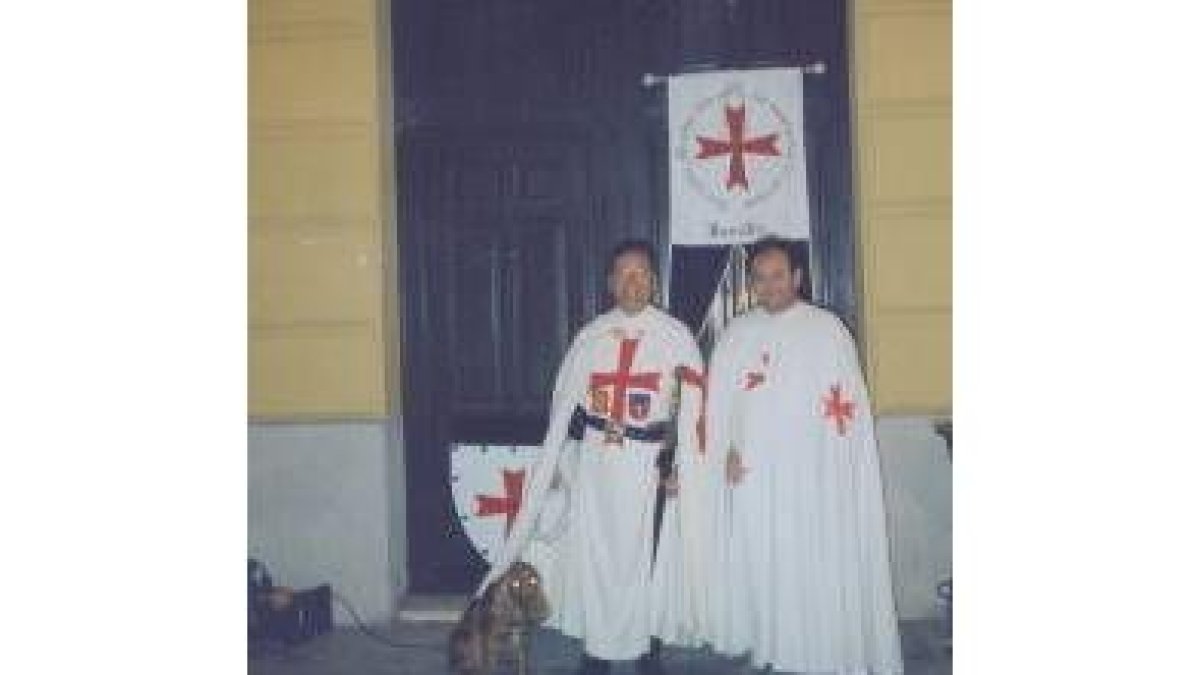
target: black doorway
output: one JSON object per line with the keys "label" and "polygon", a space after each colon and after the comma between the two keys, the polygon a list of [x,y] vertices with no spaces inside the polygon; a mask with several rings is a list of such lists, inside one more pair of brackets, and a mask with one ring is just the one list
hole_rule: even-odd
{"label": "black doorway", "polygon": [[[449,482],[449,447],[455,441],[539,443],[554,373],[572,333],[606,306],[603,291],[603,254],[618,239],[638,235],[658,243],[666,261],[665,90],[642,85],[642,76],[711,68],[826,63],[827,73],[806,81],[805,111],[813,237],[811,251],[818,274],[818,300],[854,325],[855,311],[846,9],[842,0],[505,0],[396,0],[392,13],[403,303],[404,403],[410,580],[412,591],[457,593],[475,585],[485,567],[456,523]],[[712,288],[707,265],[694,265],[671,281],[674,288]],[[682,319],[695,320],[685,303],[677,308]]]}

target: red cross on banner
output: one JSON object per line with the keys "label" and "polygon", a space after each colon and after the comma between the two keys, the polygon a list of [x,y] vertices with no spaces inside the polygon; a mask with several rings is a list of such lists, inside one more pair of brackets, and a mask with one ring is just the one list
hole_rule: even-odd
{"label": "red cross on banner", "polygon": [[853,411],[854,403],[848,399],[842,399],[841,385],[832,385],[830,391],[830,397],[823,400],[824,406],[823,417],[834,419],[837,427],[837,431],[840,436],[845,436],[847,421],[853,418]]}
{"label": "red cross on banner", "polygon": [[611,413],[611,419],[619,424],[624,422],[627,390],[631,388],[643,389],[658,392],[662,373],[656,372],[632,373],[633,360],[639,341],[635,339],[622,339],[619,348],[618,368],[615,372],[591,374],[590,383],[591,387],[613,386]]}
{"label": "red cross on banner", "polygon": [[725,187],[731,191],[734,186],[741,186],[743,190],[749,190],[744,157],[749,154],[768,156],[779,156],[780,152],[777,146],[778,133],[751,138],[746,137],[746,109],[744,103],[737,107],[725,106],[725,118],[729,133],[729,140],[715,139],[702,136],[697,137],[700,149],[695,159],[705,159],[729,154],[729,169]]}
{"label": "red cross on banner", "polygon": [[508,470],[502,470],[503,481],[505,496],[476,495],[476,515],[482,517],[502,514],[506,517],[505,530],[506,536],[510,530],[521,505],[525,469],[512,471]]}

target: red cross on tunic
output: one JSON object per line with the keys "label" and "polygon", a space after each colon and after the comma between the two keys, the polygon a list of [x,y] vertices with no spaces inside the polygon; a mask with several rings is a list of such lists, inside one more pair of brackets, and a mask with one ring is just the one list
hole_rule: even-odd
{"label": "red cross on tunic", "polygon": [[643,389],[658,392],[661,372],[631,373],[635,351],[638,345],[639,339],[622,339],[620,345],[617,371],[606,373],[591,373],[590,382],[591,387],[613,386],[612,406],[610,414],[613,422],[624,423],[627,390],[631,388]]}
{"label": "red cross on tunic", "polygon": [[502,470],[505,496],[476,495],[476,515],[482,517],[502,514],[506,517],[505,528],[506,537],[521,506],[523,483],[526,471],[522,469],[514,471]]}
{"label": "red cross on tunic", "polygon": [[853,401],[841,398],[842,393],[840,385],[832,385],[830,391],[830,397],[823,400],[824,406],[823,418],[834,418],[839,436],[845,436],[846,430],[846,422],[853,417]]}
{"label": "red cross on tunic", "polygon": [[779,156],[780,152],[776,145],[778,133],[751,138],[746,138],[745,120],[746,114],[745,103],[737,107],[725,106],[726,124],[729,130],[729,140],[715,139],[698,136],[699,149],[696,159],[705,159],[728,154],[730,158],[726,188],[731,191],[735,185],[740,185],[745,191],[749,190],[745,166],[745,154],[755,154],[769,156]]}
{"label": "red cross on tunic", "polygon": [[745,381],[743,385],[744,390],[749,391],[759,386],[765,382],[765,371],[769,364],[769,354],[765,352],[761,354],[762,366],[762,370],[758,371],[749,371],[745,373]]}
{"label": "red cross on tunic", "polygon": [[700,389],[701,403],[696,429],[698,444],[698,450],[702,455],[706,450],[705,436],[705,427],[707,400],[707,375],[703,372],[694,370],[686,365],[681,365],[678,370],[679,376],[682,381]]}

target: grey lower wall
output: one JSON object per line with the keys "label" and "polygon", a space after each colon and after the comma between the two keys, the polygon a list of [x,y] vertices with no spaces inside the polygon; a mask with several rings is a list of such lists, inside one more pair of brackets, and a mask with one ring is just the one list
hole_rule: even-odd
{"label": "grey lower wall", "polygon": [[[327,582],[351,603],[365,621],[373,623],[390,620],[406,584],[404,563],[406,556],[402,491],[395,488],[403,484],[398,425],[385,422],[350,422],[303,424],[250,424],[248,432],[248,553],[266,564],[277,584],[303,589]],[[350,616],[335,603],[335,622],[344,625],[350,623]]]}
{"label": "grey lower wall", "polygon": [[[250,424],[248,470],[249,554],[265,562],[279,584],[301,588],[329,582],[369,622],[384,622],[394,615],[397,601],[407,587],[403,457],[400,424],[385,421],[310,424]],[[932,618],[940,613],[935,591],[937,583],[951,574],[951,468],[943,440],[934,433],[931,419],[911,417],[880,417],[877,425],[891,548],[894,587],[901,619]],[[348,615],[337,607],[334,620],[343,625],[351,622]]]}
{"label": "grey lower wall", "polygon": [[941,613],[935,592],[938,581],[951,577],[952,563],[952,498],[951,464],[943,439],[935,433],[932,419],[912,417],[880,417],[876,424],[880,452],[891,549],[894,589],[901,619],[933,618]]}

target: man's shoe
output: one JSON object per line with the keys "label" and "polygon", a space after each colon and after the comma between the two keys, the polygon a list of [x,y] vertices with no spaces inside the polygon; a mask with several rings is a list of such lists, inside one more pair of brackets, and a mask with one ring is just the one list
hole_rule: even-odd
{"label": "man's shoe", "polygon": [[576,671],[577,675],[608,675],[610,671],[611,662],[590,656],[585,653],[582,658],[579,667]]}
{"label": "man's shoe", "polygon": [[662,664],[661,657],[661,653],[662,641],[654,637],[651,641],[650,651],[638,658],[636,662],[636,672],[640,675],[665,675],[666,672]]}

